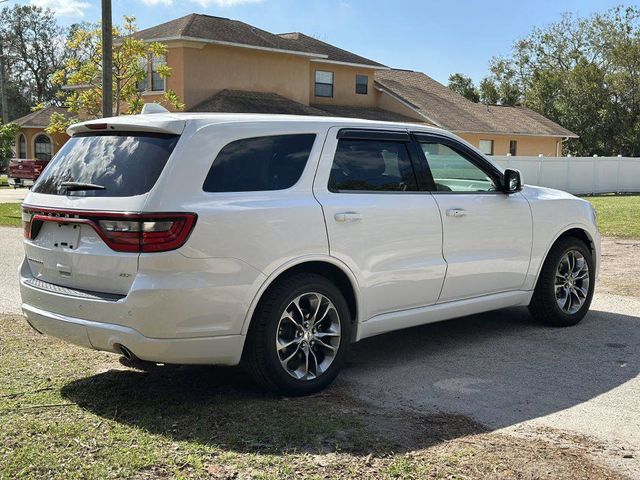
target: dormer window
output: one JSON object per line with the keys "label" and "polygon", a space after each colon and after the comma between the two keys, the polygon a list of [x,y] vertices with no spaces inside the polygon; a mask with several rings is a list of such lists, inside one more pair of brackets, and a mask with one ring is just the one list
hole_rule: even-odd
{"label": "dormer window", "polygon": [[332,72],[316,70],[315,75],[315,89],[314,94],[318,97],[333,97],[334,73]]}

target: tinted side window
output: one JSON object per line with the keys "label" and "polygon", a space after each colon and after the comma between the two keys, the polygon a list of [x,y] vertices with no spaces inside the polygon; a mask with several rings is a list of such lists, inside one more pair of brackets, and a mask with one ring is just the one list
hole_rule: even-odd
{"label": "tinted side window", "polygon": [[329,181],[329,190],[334,191],[417,191],[417,185],[406,144],[402,142],[343,139],[339,141],[333,163]]}
{"label": "tinted side window", "polygon": [[238,140],[230,143],[222,149],[213,163],[203,185],[203,190],[209,192],[237,192],[279,190],[288,188],[294,185],[300,177],[308,160],[316,135],[312,134],[295,134],[288,135],[257,137]]}
{"label": "tinted side window", "polygon": [[422,142],[420,143],[433,177],[437,191],[468,192],[483,192],[496,191],[497,189],[494,182],[484,171],[462,155],[446,145],[434,142]]}

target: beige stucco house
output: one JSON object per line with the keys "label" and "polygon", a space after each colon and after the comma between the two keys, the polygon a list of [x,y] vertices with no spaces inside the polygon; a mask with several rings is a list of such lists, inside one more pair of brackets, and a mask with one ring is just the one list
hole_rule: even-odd
{"label": "beige stucco house", "polygon": [[34,112],[13,121],[18,124],[20,128],[17,134],[15,148],[15,157],[21,159],[31,159],[35,158],[47,160],[52,158],[69,137],[63,134],[50,135],[44,130],[50,123],[51,115],[55,113],[67,115],[66,109],[59,107],[51,106]]}
{"label": "beige stucco house", "polygon": [[[136,37],[146,40],[163,42],[169,48],[165,59],[150,59],[146,81],[139,85],[147,102],[159,101],[165,88],[175,91],[183,101],[187,111],[281,113],[308,115],[328,115],[429,124],[451,130],[489,154],[536,155],[557,156],[562,154],[562,141],[576,135],[537,113],[522,107],[488,106],[471,102],[422,73],[392,68],[300,33],[273,34],[236,20],[199,14],[192,14],[137,32]],[[172,68],[172,76],[162,80],[155,69],[162,61]]]}

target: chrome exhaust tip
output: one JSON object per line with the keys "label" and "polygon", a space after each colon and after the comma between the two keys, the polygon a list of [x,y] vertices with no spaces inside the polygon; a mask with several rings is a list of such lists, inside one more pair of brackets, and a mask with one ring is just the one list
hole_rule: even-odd
{"label": "chrome exhaust tip", "polygon": [[117,349],[128,361],[133,362],[138,361],[138,359],[133,352],[123,345],[117,344],[116,347]]}

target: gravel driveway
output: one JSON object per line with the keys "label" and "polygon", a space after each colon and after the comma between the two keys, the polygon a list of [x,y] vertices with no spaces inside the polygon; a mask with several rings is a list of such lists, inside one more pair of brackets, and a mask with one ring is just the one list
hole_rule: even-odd
{"label": "gravel driveway", "polygon": [[[502,429],[516,435],[562,435],[565,431],[573,440],[586,436],[596,441],[587,448],[608,463],[635,478],[640,477],[640,298],[597,293],[591,311],[579,326],[566,329],[545,327],[535,323],[526,310],[521,308],[488,313],[396,332],[365,340],[354,346],[348,364],[337,382],[361,399],[384,408],[403,408],[423,412],[440,411],[467,415],[493,429]],[[16,270],[23,254],[21,229],[0,227],[0,286],[0,313],[17,313],[20,305]]]}
{"label": "gravel driveway", "polygon": [[23,238],[21,229],[17,228],[0,227],[0,314],[5,314],[20,313],[20,301],[18,275],[18,267],[23,257],[24,253],[22,242]]}

